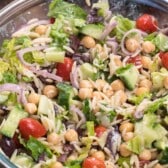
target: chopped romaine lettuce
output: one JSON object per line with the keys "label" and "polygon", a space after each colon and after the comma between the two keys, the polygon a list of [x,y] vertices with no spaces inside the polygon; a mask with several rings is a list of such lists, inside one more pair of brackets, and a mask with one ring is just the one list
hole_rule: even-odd
{"label": "chopped romaine lettuce", "polygon": [[81,165],[82,161],[78,160],[74,160],[70,161],[67,163],[65,168],[81,168]]}
{"label": "chopped romaine lettuce", "polygon": [[69,19],[69,18],[78,19],[85,19],[86,17],[86,12],[80,7],[73,3],[69,3],[62,0],[54,0],[50,3],[48,16],[53,17],[57,19],[59,15],[60,16],[61,15]]}
{"label": "chopped romaine lettuce", "polygon": [[16,75],[13,73],[9,71],[7,71],[3,73],[3,77],[1,81],[0,79],[0,83],[17,83],[18,82],[17,79]]}
{"label": "chopped romaine lettuce", "polygon": [[41,155],[42,155],[46,156],[50,158],[52,157],[52,153],[50,149],[46,146],[43,144],[38,140],[32,137],[30,137],[30,138],[26,143],[26,147],[25,145],[26,149],[28,149],[30,151],[34,160],[37,161]]}
{"label": "chopped romaine lettuce", "polygon": [[131,166],[130,163],[130,157],[119,157],[119,160],[118,158],[117,163],[120,167],[121,168],[125,168],[124,163],[126,163],[130,166]]}
{"label": "chopped romaine lettuce", "polygon": [[138,154],[145,148],[150,148],[152,147],[152,143],[159,140],[163,139],[166,136],[167,132],[165,128],[158,123],[157,119],[157,115],[156,115],[152,113],[147,113],[149,114],[145,114],[142,120],[138,122],[135,123],[135,129],[134,131],[135,137],[129,141],[128,142],[128,146],[129,150],[130,150]]}
{"label": "chopped romaine lettuce", "polygon": [[94,136],[95,132],[94,131],[94,122],[92,121],[88,121],[87,123],[86,121],[87,133],[88,131],[88,136]]}
{"label": "chopped romaine lettuce", "polygon": [[162,151],[160,156],[159,161],[161,164],[168,164],[168,147],[166,147],[165,150]]}
{"label": "chopped romaine lettuce", "polygon": [[118,41],[121,41],[122,37],[123,37],[124,33],[134,28],[135,28],[135,22],[131,20],[127,19],[129,18],[124,18],[123,16],[119,15],[117,16],[113,16],[116,18],[113,18],[117,21],[117,25],[116,28],[111,32],[115,35],[116,35]]}

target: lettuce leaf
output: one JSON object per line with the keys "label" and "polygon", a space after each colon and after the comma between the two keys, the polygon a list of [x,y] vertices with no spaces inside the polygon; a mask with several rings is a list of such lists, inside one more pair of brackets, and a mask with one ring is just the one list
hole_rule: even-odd
{"label": "lettuce leaf", "polygon": [[65,0],[54,0],[50,3],[49,7],[49,11],[48,16],[51,17],[57,18],[61,15],[67,18],[85,19],[83,20],[85,20],[87,15],[85,11],[80,7],[77,5],[73,3],[69,3],[64,1]]}
{"label": "lettuce leaf", "polygon": [[161,164],[168,164],[168,147],[166,147],[165,150],[162,151],[160,156],[159,161]]}
{"label": "lettuce leaf", "polygon": [[46,146],[36,139],[32,137],[30,137],[30,138],[27,142],[25,147],[31,152],[32,156],[36,162],[42,154],[43,154],[48,157],[50,158],[52,157],[52,153],[50,149]]}
{"label": "lettuce leaf", "polygon": [[135,137],[129,141],[128,141],[127,145],[128,149],[138,154],[145,148],[151,148],[153,142],[158,141],[164,139],[167,133],[167,131],[162,125],[158,123],[157,119],[157,115],[156,115],[153,113],[147,113],[149,114],[145,114],[142,120],[138,122],[135,123],[135,127],[134,134],[135,132]]}
{"label": "lettuce leaf", "polygon": [[121,40],[124,34],[125,33],[130,30],[134,28],[135,28],[135,21],[129,20],[129,19],[124,17],[120,15],[119,15],[114,18],[117,22],[117,26],[116,27],[112,32],[113,33],[116,35],[118,41],[122,41]]}

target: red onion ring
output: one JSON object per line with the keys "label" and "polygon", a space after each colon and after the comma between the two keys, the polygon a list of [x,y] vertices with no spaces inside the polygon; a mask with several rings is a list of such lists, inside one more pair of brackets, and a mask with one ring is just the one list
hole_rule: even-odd
{"label": "red onion ring", "polygon": [[13,92],[19,94],[18,99],[19,102],[25,105],[27,102],[27,100],[25,96],[23,87],[19,86],[20,85],[9,83],[4,84],[0,85],[0,92],[6,91]]}

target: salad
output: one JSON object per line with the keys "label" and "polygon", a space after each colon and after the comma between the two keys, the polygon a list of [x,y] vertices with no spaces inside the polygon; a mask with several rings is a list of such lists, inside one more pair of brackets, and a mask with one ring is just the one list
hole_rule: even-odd
{"label": "salad", "polygon": [[48,20],[31,19],[28,23],[12,34],[11,39],[4,40],[0,50],[0,118],[1,122],[0,129],[0,151],[8,157],[17,167],[26,168],[144,168],[161,168],[168,167],[168,45],[168,37],[165,29],[159,28],[157,19],[153,16],[148,14],[141,15],[134,21],[120,15],[114,15],[109,9],[108,0],[100,0],[92,5],[87,11],[76,5],[63,0],[54,0],[49,4]]}

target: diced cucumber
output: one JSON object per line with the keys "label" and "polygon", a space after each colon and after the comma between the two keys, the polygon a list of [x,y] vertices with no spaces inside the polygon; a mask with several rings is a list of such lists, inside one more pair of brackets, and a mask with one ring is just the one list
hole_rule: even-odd
{"label": "diced cucumber", "polygon": [[81,65],[80,68],[81,73],[81,77],[84,81],[84,79],[89,79],[89,78],[93,80],[96,80],[97,76],[97,69],[90,64],[89,63],[85,63]]}
{"label": "diced cucumber", "polygon": [[116,74],[124,83],[126,87],[130,90],[133,90],[135,88],[137,81],[138,83],[139,72],[136,67],[132,64],[129,64],[124,67],[120,67],[122,68],[117,69]]}
{"label": "diced cucumber", "polygon": [[13,137],[16,130],[18,126],[19,122],[22,118],[26,118],[28,115],[28,113],[23,110],[22,109],[18,107],[14,107],[14,109],[10,111],[9,116],[8,114],[7,120],[3,124],[0,129],[0,132],[4,135],[11,138]]}
{"label": "diced cucumber", "polygon": [[64,62],[65,52],[63,51],[49,51],[45,53],[45,59],[50,62],[59,62],[63,63]]}
{"label": "diced cucumber", "polygon": [[102,34],[104,29],[104,26],[102,25],[90,24],[88,24],[81,29],[81,33],[85,34],[86,35],[90,36],[98,40],[100,40]]}

